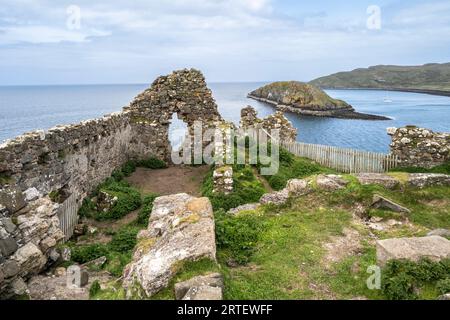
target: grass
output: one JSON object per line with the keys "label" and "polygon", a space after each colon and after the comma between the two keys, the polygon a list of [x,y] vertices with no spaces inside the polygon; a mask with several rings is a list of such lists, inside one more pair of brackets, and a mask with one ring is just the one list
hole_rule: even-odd
{"label": "grass", "polygon": [[430,169],[423,168],[419,167],[399,167],[391,170],[391,172],[410,173],[431,173],[446,174],[450,174],[450,162],[447,162],[443,164]]}
{"label": "grass", "polygon": [[[227,248],[218,245],[218,257],[225,279],[225,299],[349,299],[359,297],[374,299],[394,298],[382,290],[368,290],[366,283],[368,277],[367,268],[376,264],[375,247],[366,229],[358,225],[353,225],[351,209],[357,203],[370,204],[373,194],[380,193],[410,208],[412,212],[409,218],[416,228],[405,225],[381,232],[375,232],[380,239],[398,236],[418,236],[417,231],[429,228],[450,228],[450,203],[444,199],[450,199],[450,187],[440,187],[421,189],[388,190],[380,186],[368,185],[361,185],[349,175],[345,177],[352,182],[345,189],[330,193],[317,190],[312,194],[291,200],[289,204],[282,207],[266,207],[246,214],[255,216],[265,227],[260,231],[251,254],[245,264],[237,267],[229,267],[228,262],[234,253]],[[330,241],[330,237],[342,235],[343,229],[351,227],[361,234],[361,247],[358,254],[354,254],[328,266],[322,261],[326,251],[322,245]],[[418,299],[435,299],[439,293],[438,286],[446,287],[448,283],[444,279],[438,283],[421,283]],[[374,215],[381,215],[384,219],[401,218],[388,211],[376,210],[370,212]]]}

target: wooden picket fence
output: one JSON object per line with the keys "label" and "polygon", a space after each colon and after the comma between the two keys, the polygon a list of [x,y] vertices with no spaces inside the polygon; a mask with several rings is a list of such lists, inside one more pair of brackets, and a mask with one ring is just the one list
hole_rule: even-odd
{"label": "wooden picket fence", "polygon": [[[398,166],[399,161],[397,156],[388,154],[371,152],[351,149],[332,146],[294,142],[280,141],[279,144],[280,145],[296,156],[308,158],[322,165],[344,173],[384,173]],[[262,129],[267,138],[273,141],[277,141],[266,130]],[[256,138],[256,133],[252,138]]]}
{"label": "wooden picket fence", "polygon": [[60,223],[60,227],[63,232],[65,236],[65,241],[69,240],[72,236],[74,232],[75,227],[78,222],[78,214],[79,206],[76,195],[73,194],[68,198],[60,205],[58,215]]}
{"label": "wooden picket fence", "polygon": [[397,166],[398,162],[398,158],[396,156],[380,153],[371,152],[330,146],[313,144],[309,144],[297,142],[281,142],[281,145],[296,156],[308,158],[324,166],[346,173],[384,173]]}

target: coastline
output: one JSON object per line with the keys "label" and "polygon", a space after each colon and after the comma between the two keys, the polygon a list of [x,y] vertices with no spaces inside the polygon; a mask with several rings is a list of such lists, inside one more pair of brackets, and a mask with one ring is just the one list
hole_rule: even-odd
{"label": "coastline", "polygon": [[339,119],[358,120],[385,121],[389,121],[393,119],[385,116],[368,114],[356,112],[352,107],[339,109],[322,111],[310,110],[304,108],[300,108],[287,105],[280,105],[274,101],[265,98],[261,98],[250,94],[248,94],[248,98],[264,103],[268,104],[274,107],[279,110],[286,111],[306,116],[335,118]]}
{"label": "coastline", "polygon": [[426,94],[438,96],[443,96],[450,97],[450,91],[435,90],[419,89],[394,88],[361,88],[341,87],[319,87],[323,90],[364,90],[383,91],[387,91],[400,92],[411,93]]}

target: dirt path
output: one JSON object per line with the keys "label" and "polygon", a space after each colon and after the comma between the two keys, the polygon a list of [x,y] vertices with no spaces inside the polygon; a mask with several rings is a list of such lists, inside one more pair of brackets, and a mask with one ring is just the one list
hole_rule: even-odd
{"label": "dirt path", "polygon": [[167,195],[181,193],[187,193],[193,196],[201,196],[201,186],[204,178],[208,172],[210,167],[206,166],[191,167],[189,166],[176,166],[165,169],[154,170],[143,168],[138,168],[131,176],[126,179],[131,185],[140,190],[143,194],[154,193],[161,195]]}
{"label": "dirt path", "polygon": [[267,191],[269,193],[275,192],[274,191],[268,182],[264,177],[260,175],[259,170],[257,168],[253,168],[253,171],[258,180],[262,183],[264,187]]}

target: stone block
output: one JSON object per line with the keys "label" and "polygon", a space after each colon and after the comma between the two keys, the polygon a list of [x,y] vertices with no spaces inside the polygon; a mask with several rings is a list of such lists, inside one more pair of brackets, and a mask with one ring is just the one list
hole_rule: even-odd
{"label": "stone block", "polygon": [[406,238],[398,238],[382,240],[377,241],[376,249],[377,253],[377,261],[379,265],[385,265],[390,260],[405,259],[413,261],[418,261],[423,258],[427,258],[435,261],[439,261],[445,259],[450,258],[450,241],[442,237],[436,236],[428,236],[430,237]]}
{"label": "stone block", "polygon": [[223,278],[221,274],[217,273],[213,273],[211,274],[202,276],[198,276],[186,281],[175,284],[175,296],[177,300],[183,299],[191,288],[198,288],[203,286],[220,288],[222,290],[224,285],[223,282]]}

